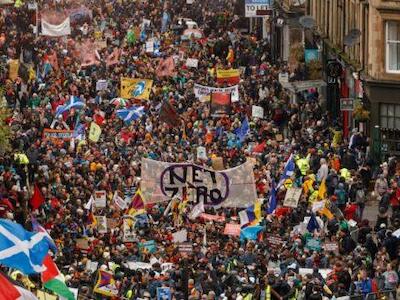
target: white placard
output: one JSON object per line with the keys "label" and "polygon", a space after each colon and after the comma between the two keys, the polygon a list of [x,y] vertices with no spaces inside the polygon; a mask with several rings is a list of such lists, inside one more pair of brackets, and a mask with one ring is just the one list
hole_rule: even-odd
{"label": "white placard", "polygon": [[108,84],[107,80],[98,80],[96,83],[96,91],[102,91],[107,89],[108,85]]}
{"label": "white placard", "polygon": [[152,265],[150,263],[138,262],[127,262],[126,265],[127,265],[129,269],[134,270],[142,269],[144,270],[148,270],[152,269]]}
{"label": "white placard", "polygon": [[198,146],[200,147],[197,147],[197,159],[207,160],[207,157],[206,148],[202,146]]}
{"label": "white placard", "polygon": [[146,53],[153,53],[154,51],[154,41],[146,41],[145,45],[145,49]]}
{"label": "white placard", "polygon": [[264,109],[260,106],[253,105],[252,108],[252,117],[255,118],[263,119],[264,117]]}
{"label": "white placard", "polygon": [[187,230],[185,229],[183,229],[179,231],[172,234],[173,238],[173,242],[176,243],[182,243],[187,241]]}
{"label": "white placard", "polygon": [[302,191],[302,189],[300,188],[289,188],[286,193],[283,205],[287,207],[289,207],[296,208],[300,199]]}
{"label": "white placard", "polygon": [[187,58],[186,62],[186,66],[190,68],[198,68],[198,59],[191,58]]}
{"label": "white placard", "polygon": [[126,242],[133,242],[137,240],[136,237],[135,226],[135,222],[133,219],[129,218],[125,218],[123,221],[123,241]]}
{"label": "white placard", "polygon": [[107,197],[106,191],[102,190],[98,191],[95,191],[94,196],[94,204],[95,208],[102,208],[106,207]]}
{"label": "white placard", "polygon": [[98,267],[99,262],[95,261],[88,260],[86,264],[86,269],[90,271],[92,273],[96,272]]}
{"label": "white placard", "polygon": [[288,83],[289,81],[289,74],[287,73],[279,73],[279,77],[278,79],[280,83]]}
{"label": "white placard", "polygon": [[105,233],[107,233],[107,220],[106,216],[95,216],[97,223],[97,231],[102,234]]}

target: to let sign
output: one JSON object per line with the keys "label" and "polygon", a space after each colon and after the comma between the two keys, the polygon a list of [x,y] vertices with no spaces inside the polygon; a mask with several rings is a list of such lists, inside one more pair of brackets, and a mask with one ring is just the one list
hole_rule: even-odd
{"label": "to let sign", "polygon": [[340,101],[340,110],[343,111],[353,111],[354,109],[354,99],[352,98],[341,98]]}
{"label": "to let sign", "polygon": [[245,0],[245,17],[262,17],[268,14],[265,12],[271,9],[272,0]]}

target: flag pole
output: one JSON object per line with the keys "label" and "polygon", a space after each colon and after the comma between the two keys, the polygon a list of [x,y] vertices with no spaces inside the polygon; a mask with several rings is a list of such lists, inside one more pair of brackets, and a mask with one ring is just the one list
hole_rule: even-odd
{"label": "flag pole", "polygon": [[36,0],[35,4],[36,2],[36,38],[40,37],[39,36],[39,7],[38,9],[39,4]]}

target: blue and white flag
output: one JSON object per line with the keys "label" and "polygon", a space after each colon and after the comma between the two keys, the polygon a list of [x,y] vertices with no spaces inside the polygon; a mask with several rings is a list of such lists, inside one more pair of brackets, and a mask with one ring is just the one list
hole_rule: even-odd
{"label": "blue and white flag", "polygon": [[126,123],[128,124],[140,118],[144,115],[144,106],[136,107],[135,106],[127,109],[125,109],[117,110],[117,116],[121,119]]}
{"label": "blue and white flag", "polygon": [[242,142],[245,140],[246,136],[249,132],[250,130],[247,116],[242,122],[241,127],[237,128],[234,132],[238,139]]}
{"label": "blue and white flag", "polygon": [[166,32],[167,28],[168,25],[170,20],[170,16],[169,16],[168,12],[164,11],[163,13],[161,29],[161,33],[162,33]]}
{"label": "blue and white flag", "polygon": [[277,190],[278,189],[284,184],[284,182],[288,179],[294,174],[296,165],[293,157],[293,154],[291,154],[285,165],[283,173],[280,178],[280,180],[277,186]]}
{"label": "blue and white flag", "polygon": [[41,232],[36,232],[36,233],[27,231],[19,224],[6,219],[0,219],[0,264],[8,267],[17,269],[26,275],[43,272],[45,269],[43,266],[43,262],[45,257],[48,253],[50,246],[46,233]]}
{"label": "blue and white flag", "polygon": [[75,96],[71,96],[69,101],[64,104],[65,105],[59,106],[57,107],[56,112],[56,118],[57,118],[64,113],[72,109],[80,109],[84,107],[85,105],[84,103],[79,97]]}
{"label": "blue and white flag", "polygon": [[32,216],[31,217],[32,228],[34,232],[41,232],[45,234],[49,243],[50,249],[55,253],[57,253],[58,250],[56,245],[54,241],[48,233],[46,229],[39,224],[36,219]]}
{"label": "blue and white flag", "polygon": [[275,185],[275,183],[273,180],[271,187],[270,195],[268,205],[267,212],[268,214],[272,214],[274,213],[277,206],[276,192],[277,192]]}

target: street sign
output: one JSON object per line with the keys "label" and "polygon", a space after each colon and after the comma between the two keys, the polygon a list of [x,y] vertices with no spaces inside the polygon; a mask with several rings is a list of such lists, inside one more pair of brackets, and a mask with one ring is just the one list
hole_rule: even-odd
{"label": "street sign", "polygon": [[265,12],[272,9],[272,0],[245,0],[245,17],[262,17],[268,14]]}
{"label": "street sign", "polygon": [[354,109],[354,99],[352,98],[341,98],[340,101],[340,110],[343,111],[353,111]]}

